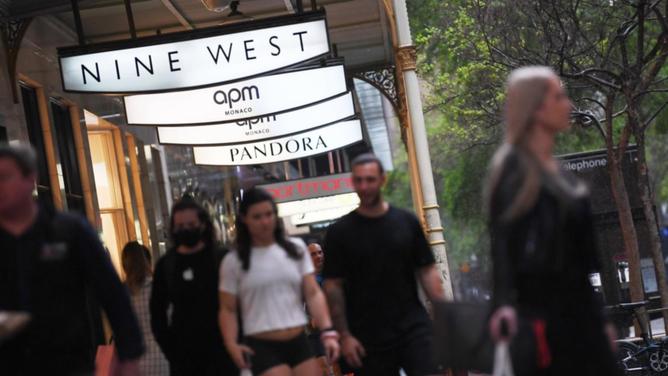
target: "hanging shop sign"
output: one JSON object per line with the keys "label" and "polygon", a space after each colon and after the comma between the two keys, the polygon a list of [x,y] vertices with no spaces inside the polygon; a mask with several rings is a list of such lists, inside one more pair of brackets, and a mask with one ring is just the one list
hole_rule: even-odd
{"label": "hanging shop sign", "polygon": [[195,164],[202,165],[212,165],[227,166],[242,165],[265,164],[307,157],[320,154],[341,148],[363,140],[360,120],[351,120],[337,123],[294,135],[275,139],[249,143],[223,146],[201,146],[193,148]]}
{"label": "hanging shop sign", "polygon": [[313,178],[295,180],[263,185],[257,187],[265,190],[272,195],[275,201],[279,203],[323,197],[354,192],[351,173],[344,173],[335,175],[321,176]]}
{"label": "hanging shop sign", "polygon": [[278,203],[277,207],[279,217],[289,220],[291,225],[296,226],[325,221],[339,218],[356,209],[359,204],[359,198],[357,194],[353,192],[328,196],[281,203]]}
{"label": "hanging shop sign", "polygon": [[341,95],[347,91],[343,64],[325,67],[301,70],[259,77],[255,79],[201,89],[154,94],[133,95],[124,97],[127,120],[129,125],[179,125],[212,124],[245,120],[298,109]]}
{"label": "hanging shop sign", "polygon": [[268,20],[144,38],[134,40],[64,48],[58,50],[64,91],[72,92],[105,93],[125,93],[156,92],[180,89],[189,89],[249,78],[286,68],[328,54],[330,50],[325,16],[323,11],[300,16],[281,17]]}
{"label": "hanging shop sign", "polygon": [[345,94],[324,102],[293,111],[233,122],[210,125],[167,127],[157,127],[158,139],[161,144],[184,145],[216,145],[235,144],[290,135],[328,124],[335,123],[354,116],[355,110],[351,92]]}

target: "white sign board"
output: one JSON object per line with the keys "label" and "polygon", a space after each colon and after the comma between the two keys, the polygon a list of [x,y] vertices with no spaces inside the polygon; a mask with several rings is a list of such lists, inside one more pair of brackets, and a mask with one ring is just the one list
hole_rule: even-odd
{"label": "white sign board", "polygon": [[133,95],[124,97],[128,125],[178,125],[211,124],[244,120],[292,110],[311,105],[344,93],[347,91],[343,64],[327,67],[302,70],[260,77],[250,80],[200,89],[154,94]]}
{"label": "white sign board", "polygon": [[308,199],[277,204],[279,216],[289,218],[292,225],[300,225],[336,219],[356,209],[359,205],[359,198],[357,194],[353,192],[331,196]]}
{"label": "white sign board", "polygon": [[195,163],[199,165],[214,165],[227,166],[242,165],[265,164],[307,157],[320,154],[341,148],[363,140],[360,120],[352,120],[337,123],[295,135],[281,138],[250,143],[225,146],[201,146],[193,148]]}
{"label": "white sign board", "polygon": [[[327,54],[330,50],[325,18],[320,14],[317,20],[295,23],[295,19],[286,19],[290,24],[238,32],[239,27],[229,28],[223,27],[177,35],[176,39],[184,39],[176,42],[160,42],[176,38],[172,36],[141,39],[127,42],[116,48],[104,45],[88,47],[88,50],[75,47],[59,50],[61,71],[64,90],[72,92],[121,93],[155,92],[199,87],[248,78],[275,71]],[[255,27],[266,25],[266,22],[249,26]],[[103,50],[100,52],[85,52],[91,50]]]}
{"label": "white sign board", "polygon": [[290,135],[312,129],[323,125],[330,124],[355,116],[355,110],[351,92],[324,102],[293,111],[234,122],[210,125],[166,127],[157,127],[158,139],[161,144],[184,145],[214,145],[235,144]]}

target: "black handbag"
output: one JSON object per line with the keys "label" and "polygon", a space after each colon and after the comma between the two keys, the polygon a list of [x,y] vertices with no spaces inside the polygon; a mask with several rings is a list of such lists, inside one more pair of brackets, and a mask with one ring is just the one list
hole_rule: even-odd
{"label": "black handbag", "polygon": [[[495,345],[491,339],[489,332],[489,319],[491,315],[491,309],[489,305],[477,303],[447,302],[434,303],[434,342],[435,358],[443,368],[459,371],[476,371],[484,373],[491,373],[493,369]],[[536,320],[526,318],[521,315],[518,321],[518,331],[510,343],[510,354],[516,375],[530,375],[538,370],[549,366],[549,349],[545,349],[546,343],[540,343],[536,331]],[[543,352],[539,354],[539,346]]]}

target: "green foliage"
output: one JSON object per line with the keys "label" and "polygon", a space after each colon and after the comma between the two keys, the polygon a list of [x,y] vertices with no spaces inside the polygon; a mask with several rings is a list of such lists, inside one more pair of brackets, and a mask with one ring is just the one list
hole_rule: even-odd
{"label": "green foliage", "polygon": [[[387,181],[383,191],[384,196],[387,201],[398,207],[408,210],[413,210],[413,206],[410,185],[410,176],[408,170],[408,165],[406,153],[402,151],[394,158],[394,170],[388,172],[387,177]],[[403,148],[403,145],[397,145],[394,149]]]}
{"label": "green foliage", "polygon": [[[526,0],[516,2],[451,0],[409,0],[408,4],[414,40],[418,48],[418,69],[423,85],[425,116],[428,133],[434,178],[444,221],[452,272],[475,254],[486,267],[488,247],[482,198],[482,190],[489,161],[502,136],[501,116],[504,97],[504,80],[513,65],[543,64],[551,65],[559,71],[571,72],[583,67],[594,65],[605,59],[612,42],[610,37],[627,15],[625,6],[611,6],[607,3],[586,2],[576,11],[575,17],[562,17],[563,12],[569,12],[572,2],[560,1],[536,3]],[[566,154],[604,148],[605,144],[597,129],[591,125],[586,128],[577,126],[557,139],[556,154]],[[593,87],[572,79],[567,86],[578,107],[602,116],[601,109],[580,98],[589,97],[603,100]],[[387,189],[388,194],[398,196],[397,200],[410,198],[410,194],[399,192],[408,186],[408,174],[395,172]],[[657,134],[668,134],[668,115],[665,111],[657,117]],[[621,116],[613,121],[613,133],[617,140],[626,121]],[[560,62],[556,45],[574,53],[572,58]],[[662,197],[668,198],[668,182],[657,178]],[[647,108],[659,108],[666,98],[648,101]],[[488,45],[494,45],[510,55],[504,58],[498,51],[490,51]],[[616,49],[607,58],[619,58]],[[668,77],[667,68],[662,68],[661,77]],[[631,47],[627,52],[631,57],[636,51]],[[616,106],[617,110],[625,105],[621,100]],[[648,36],[658,30],[646,29]]]}

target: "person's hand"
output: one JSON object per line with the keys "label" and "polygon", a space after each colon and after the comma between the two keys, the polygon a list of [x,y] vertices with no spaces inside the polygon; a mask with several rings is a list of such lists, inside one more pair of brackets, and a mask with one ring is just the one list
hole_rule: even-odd
{"label": "person's hand", "polygon": [[333,363],[337,361],[340,355],[340,347],[337,339],[332,337],[325,337],[322,341],[326,356],[329,363]]}
{"label": "person's hand", "polygon": [[[501,306],[493,313],[490,319],[490,335],[494,342],[507,341],[511,339],[517,332],[518,322],[516,309],[510,306]],[[502,333],[502,328],[505,322],[507,333]]]}
{"label": "person's hand", "polygon": [[115,369],[113,376],[140,376],[141,374],[139,366],[139,359],[135,359],[131,360],[121,361]]}
{"label": "person's hand", "polygon": [[247,360],[249,355],[254,355],[253,350],[247,346],[235,343],[227,346],[228,353],[235,364],[239,369],[246,369],[250,368],[250,364]]}
{"label": "person's hand", "polygon": [[609,341],[610,347],[614,353],[618,352],[617,351],[617,343],[618,335],[616,327],[611,323],[606,323],[605,328],[605,332]]}
{"label": "person's hand", "polygon": [[362,367],[362,358],[366,356],[365,350],[361,343],[354,337],[350,333],[342,336],[341,344],[342,346],[341,350],[343,356],[345,360],[349,365],[353,367],[358,368]]}

